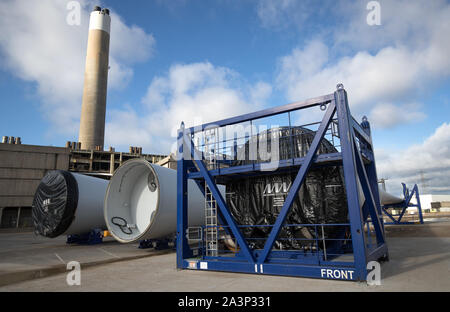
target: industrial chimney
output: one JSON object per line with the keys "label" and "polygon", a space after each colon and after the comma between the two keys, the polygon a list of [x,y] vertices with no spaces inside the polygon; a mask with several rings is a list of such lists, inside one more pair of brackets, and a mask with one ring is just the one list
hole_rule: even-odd
{"label": "industrial chimney", "polygon": [[92,150],[99,146],[103,151],[104,141],[106,104],[109,56],[110,34],[110,26],[111,20],[108,9],[102,9],[96,5],[91,13],[90,18],[89,31],[86,60],[84,81],[84,85],[79,135],[79,141],[82,149]]}

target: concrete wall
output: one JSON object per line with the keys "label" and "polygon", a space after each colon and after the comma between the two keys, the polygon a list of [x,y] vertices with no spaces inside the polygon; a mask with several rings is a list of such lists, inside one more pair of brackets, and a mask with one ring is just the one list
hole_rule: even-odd
{"label": "concrete wall", "polygon": [[0,143],[0,208],[9,207],[31,207],[35,191],[40,181],[47,171],[57,169],[68,170],[69,166],[69,149],[57,147],[27,145],[15,144],[6,144]]}
{"label": "concrete wall", "polygon": [[177,168],[177,164],[176,157],[174,154],[170,154],[170,155],[163,159],[157,162],[156,164],[161,166],[164,167],[176,170]]}
{"label": "concrete wall", "polygon": [[430,209],[432,208],[431,205],[432,202],[445,202],[450,201],[450,195],[443,195],[427,194],[423,194],[425,195],[420,195],[420,200],[422,208],[423,209]]}

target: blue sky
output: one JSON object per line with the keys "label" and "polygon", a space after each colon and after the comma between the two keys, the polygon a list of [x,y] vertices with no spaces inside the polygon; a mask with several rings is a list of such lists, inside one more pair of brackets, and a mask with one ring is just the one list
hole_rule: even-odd
{"label": "blue sky", "polygon": [[126,1],[112,0],[99,1],[81,0],[81,25],[67,25],[66,17],[68,13],[66,0],[4,0],[0,5],[0,88],[1,95],[0,135],[20,136],[24,144],[64,146],[65,141],[77,141],[89,13],[93,6],[98,4],[112,10],[111,65],[107,104],[106,148],[110,145],[125,152],[130,145],[143,146],[145,153],[168,153],[173,146],[173,134],[182,119],[191,124],[219,119],[333,92],[336,84],[342,81],[348,92],[352,112],[358,119],[367,114],[371,122],[380,176],[388,177],[393,188],[398,189],[399,182],[420,183],[418,171],[425,171],[428,192],[450,192],[450,64],[448,56],[450,48],[450,3],[444,0],[420,1],[380,1],[381,25],[367,25],[367,15],[373,10],[366,8],[370,1],[219,0],[213,1],[185,0]]}

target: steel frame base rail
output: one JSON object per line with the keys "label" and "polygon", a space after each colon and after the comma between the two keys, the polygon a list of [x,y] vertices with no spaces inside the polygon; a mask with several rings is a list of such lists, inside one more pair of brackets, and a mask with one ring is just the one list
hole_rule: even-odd
{"label": "steel frame base rail", "polygon": [[[375,161],[369,123],[365,117],[360,125],[350,114],[346,90],[340,83],[334,93],[304,101],[268,109],[186,129],[183,122],[178,132],[177,161],[177,268],[291,276],[358,281],[365,281],[369,272],[368,265],[370,261],[385,260],[389,259],[379,198]],[[251,174],[256,175],[262,174],[258,164],[208,170],[204,162],[205,156],[197,151],[192,140],[196,132],[202,132],[209,127],[222,127],[318,106],[325,111],[323,118],[305,157],[280,162],[280,168],[290,167],[298,173],[292,184],[279,214],[262,249],[252,250],[240,230],[243,226],[237,225],[226,203],[215,182],[215,178],[227,175]],[[302,257],[300,252],[292,254],[273,249],[278,236],[300,188],[311,167],[328,164],[342,166],[348,207],[348,221],[352,253],[352,261],[311,261],[311,257]],[[194,258],[194,253],[188,244],[187,232],[188,228],[187,220],[188,210],[188,179],[194,179],[201,190],[206,183],[217,202],[219,223],[233,236],[240,250],[233,256],[208,257],[201,255]],[[337,120],[340,141],[340,151],[336,153],[317,155],[318,148],[330,124]],[[366,237],[365,226],[369,216],[373,225],[376,243],[372,242],[371,236]],[[318,259],[320,252],[315,252]]]}
{"label": "steel frame base rail", "polygon": [[[383,205],[382,208],[383,213],[390,218],[393,222],[384,222],[384,224],[391,225],[419,224],[424,224],[418,188],[416,183],[413,188],[411,194],[408,189],[404,183],[402,183],[403,188],[404,202],[397,204],[393,204]],[[419,218],[419,222],[401,221],[406,211],[409,207],[417,207]],[[395,215],[387,210],[392,208],[393,209],[401,209],[400,214]],[[416,204],[411,203],[411,199],[412,199],[415,194],[416,200]]]}

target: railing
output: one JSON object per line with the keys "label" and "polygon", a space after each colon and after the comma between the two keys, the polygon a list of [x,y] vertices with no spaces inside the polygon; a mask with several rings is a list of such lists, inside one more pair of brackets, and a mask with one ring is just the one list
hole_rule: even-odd
{"label": "railing", "polygon": [[[351,263],[353,262],[353,258],[346,255],[345,260],[337,258],[343,256],[342,245],[346,245],[351,249],[350,223],[347,223],[329,224],[286,224],[282,228],[309,228],[314,230],[311,238],[303,237],[278,237],[277,241],[292,243],[293,242],[301,242],[302,248],[278,248],[274,247],[268,258],[269,261],[285,261],[285,253],[291,253],[291,260],[293,261],[307,257],[311,258],[315,256],[317,263],[337,261]],[[227,233],[228,226],[216,225],[218,226],[202,226],[202,232],[207,233],[213,227],[218,233],[219,246],[226,247],[226,249],[217,248],[217,256],[210,256],[208,249],[206,240],[200,241],[198,248],[202,250],[201,256],[205,259],[219,259],[228,258],[232,255],[239,258],[239,247],[235,239]],[[246,242],[250,245],[255,241],[264,243],[268,237],[249,237],[244,235]],[[326,227],[338,228],[341,233],[335,237],[327,237]],[[275,225],[238,225],[239,229],[258,228],[271,228]],[[263,249],[255,247],[253,250],[256,255]],[[283,256],[277,257],[277,252],[282,252]],[[233,247],[228,241],[233,241]],[[335,245],[339,243],[339,248]]]}

